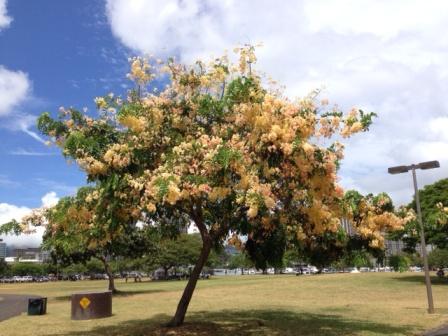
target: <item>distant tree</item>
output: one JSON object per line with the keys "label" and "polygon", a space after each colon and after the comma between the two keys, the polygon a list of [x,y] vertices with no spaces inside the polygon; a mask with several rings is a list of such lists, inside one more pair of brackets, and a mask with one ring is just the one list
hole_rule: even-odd
{"label": "distant tree", "polygon": [[403,254],[398,254],[400,255],[393,255],[389,257],[389,266],[393,267],[394,271],[404,272],[408,270],[411,263],[411,262],[408,256]]}
{"label": "distant tree", "polygon": [[[211,251],[208,259],[205,265],[204,270],[207,270],[211,268],[219,268],[224,267],[224,266],[228,261],[230,257],[227,254],[225,250],[222,246],[215,246],[215,248]],[[191,263],[192,265],[195,263]]]}
{"label": "distant tree", "polygon": [[83,274],[87,272],[87,268],[85,265],[81,264],[72,264],[62,269],[62,273],[69,276],[80,274]]}
{"label": "distant tree", "polygon": [[248,258],[248,256],[243,252],[231,256],[228,263],[228,267],[232,269],[241,269],[241,274],[245,275],[244,274],[244,269],[250,268],[254,267],[254,263]]}
{"label": "distant tree", "polygon": [[91,258],[91,259],[87,261],[85,265],[86,269],[87,272],[91,274],[102,273],[103,273],[105,269],[104,265],[102,261],[96,258]]}
{"label": "distant tree", "polygon": [[148,256],[148,264],[163,268],[165,280],[166,278],[167,280],[169,272],[172,268],[183,267],[187,267],[193,264],[197,259],[200,253],[202,244],[200,236],[197,234],[182,234],[172,239],[161,238],[156,247],[156,252]]}
{"label": "distant tree", "polygon": [[109,279],[109,290],[116,292],[113,273],[110,264],[110,259],[122,256],[135,258],[151,252],[153,246],[151,238],[154,231],[149,225],[140,228],[132,223],[118,225],[112,231],[108,223],[117,222],[120,218],[124,221],[126,217],[121,218],[119,213],[110,213],[108,219],[97,215],[103,205],[96,201],[101,190],[94,186],[80,188],[75,196],[64,197],[54,206],[50,208],[35,209],[30,215],[26,216],[19,222],[13,221],[2,226],[0,230],[4,230],[16,232],[31,232],[35,226],[45,226],[42,247],[50,251],[54,262],[64,267],[74,264],[82,263],[84,264],[92,258],[96,258],[102,262],[104,270]]}
{"label": "distant tree", "polygon": [[437,268],[444,268],[448,267],[448,249],[435,249],[429,253],[428,258],[428,262],[430,267]]}
{"label": "distant tree", "polygon": [[[425,186],[422,190],[419,190],[419,195],[421,206],[426,242],[442,249],[448,248],[448,227],[446,221],[448,210],[448,179],[442,179],[430,185]],[[411,253],[416,252],[416,247],[420,242],[420,229],[417,219],[409,222],[400,230],[391,235],[391,239],[397,240],[400,239],[405,243],[405,251]],[[413,201],[407,207],[416,211],[415,196]]]}
{"label": "distant tree", "polygon": [[283,263],[285,267],[293,267],[303,261],[303,259],[296,248],[287,248],[284,254],[283,259]]}
{"label": "distant tree", "polygon": [[423,267],[423,260],[419,253],[406,253],[410,261],[410,265],[412,266],[416,266]]}
{"label": "distant tree", "polygon": [[6,263],[5,259],[1,258],[0,259],[0,276],[5,276],[9,274],[10,272],[10,266]]}
{"label": "distant tree", "polygon": [[24,276],[28,275],[35,276],[43,275],[44,273],[44,269],[42,265],[40,264],[34,263],[16,262],[11,265],[11,274],[14,275],[20,276]]}
{"label": "distant tree", "polygon": [[370,254],[367,252],[362,250],[358,250],[348,254],[346,257],[348,261],[347,263],[351,266],[358,268],[363,267],[372,267],[371,258]]}

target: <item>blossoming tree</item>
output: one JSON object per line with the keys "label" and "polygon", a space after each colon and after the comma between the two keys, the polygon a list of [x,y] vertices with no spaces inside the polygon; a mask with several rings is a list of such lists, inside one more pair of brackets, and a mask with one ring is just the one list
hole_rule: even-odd
{"label": "blossoming tree", "polygon": [[105,214],[101,212],[101,204],[98,200],[99,196],[98,189],[92,186],[80,188],[75,196],[62,197],[56,205],[48,208],[41,208],[33,210],[30,214],[22,218],[20,222],[12,221],[0,226],[0,232],[17,234],[34,232],[36,227],[45,226],[42,247],[52,253],[53,257],[65,264],[69,264],[77,262],[85,262],[92,258],[100,260],[104,267],[104,271],[108,276],[108,289],[115,293],[117,292],[114,281],[114,277],[110,265],[110,259],[119,257],[136,258],[153,253],[155,249],[154,231],[152,227],[137,227],[135,223],[122,221],[120,225],[115,227],[111,224],[113,218],[104,219]]}
{"label": "blossoming tree", "polygon": [[[343,212],[343,192],[337,183],[337,168],[343,156],[343,145],[333,139],[365,131],[369,128],[373,115],[354,108],[346,114],[317,100],[316,93],[296,101],[288,99],[267,79],[255,71],[256,58],[253,47],[243,47],[236,50],[239,57],[236,64],[231,63],[225,55],[208,63],[198,62],[191,66],[185,66],[170,60],[165,64],[156,65],[141,58],[132,59],[129,77],[136,82],[138,88],[122,99],[111,95],[95,99],[101,115],[97,119],[73,109],[62,110],[60,118],[53,119],[47,112],[41,116],[38,123],[39,129],[61,147],[64,155],[77,163],[86,173],[89,180],[97,183],[99,187],[98,197],[103,214],[117,214],[107,217],[112,231],[124,223],[141,221],[161,226],[178,221],[191,220],[198,227],[202,240],[201,251],[170,325],[177,326],[182,324],[200,273],[214,244],[219,244],[229,237],[232,243],[241,244],[238,237],[242,235],[259,244],[277,230],[285,231],[286,239],[302,241],[330,232],[338,230]],[[379,225],[389,226],[383,221],[359,221],[359,229],[366,235],[376,235]],[[160,72],[160,76],[169,76],[169,84],[160,93],[148,90],[149,84]]]}

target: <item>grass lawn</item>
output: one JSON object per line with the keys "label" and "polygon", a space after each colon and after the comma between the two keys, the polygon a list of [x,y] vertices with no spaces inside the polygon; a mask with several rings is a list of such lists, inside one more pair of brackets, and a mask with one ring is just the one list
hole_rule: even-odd
{"label": "grass lawn", "polygon": [[181,328],[171,329],[162,326],[172,316],[186,281],[127,283],[119,280],[116,287],[123,292],[113,299],[113,318],[85,321],[71,321],[69,295],[74,292],[106,288],[106,281],[87,281],[27,284],[0,284],[0,294],[35,294],[49,297],[47,316],[18,316],[0,323],[0,335],[60,335],[71,336],[122,335],[126,336],[161,335],[310,335],[417,335],[448,321],[448,281],[433,280],[433,288],[436,314],[430,315],[426,314],[426,295],[423,273],[363,273],[359,274],[337,274],[295,277],[287,275],[218,277],[208,280],[200,280],[190,306],[185,325]]}

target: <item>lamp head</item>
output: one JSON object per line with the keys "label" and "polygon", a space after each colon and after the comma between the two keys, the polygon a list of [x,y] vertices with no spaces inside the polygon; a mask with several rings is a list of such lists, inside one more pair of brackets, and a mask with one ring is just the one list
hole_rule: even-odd
{"label": "lamp head", "polygon": [[437,161],[426,161],[428,162],[423,162],[418,164],[417,166],[421,169],[423,170],[435,168],[439,168],[440,166],[439,162]]}
{"label": "lamp head", "polygon": [[409,171],[409,167],[404,165],[400,166],[397,166],[388,168],[388,173],[391,174],[395,174],[404,173]]}

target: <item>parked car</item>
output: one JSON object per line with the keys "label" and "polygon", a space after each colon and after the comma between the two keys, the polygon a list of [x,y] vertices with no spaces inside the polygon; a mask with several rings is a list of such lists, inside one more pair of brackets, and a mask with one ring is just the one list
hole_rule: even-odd
{"label": "parked car", "polygon": [[298,269],[296,273],[296,275],[307,275],[311,274],[311,272],[309,268],[307,267],[302,267],[298,268]]}
{"label": "parked car", "polygon": [[297,271],[297,275],[302,274],[306,275],[307,274],[317,274],[318,272],[318,271],[317,267],[310,265],[306,266],[304,266],[298,267]]}
{"label": "parked car", "polygon": [[34,276],[32,281],[35,282],[48,282],[49,280],[49,278],[45,276]]}
{"label": "parked car", "polygon": [[[202,279],[208,279],[210,278],[210,274],[202,272],[203,273],[201,273],[199,278]],[[186,279],[188,276],[189,275],[186,275]]]}
{"label": "parked car", "polygon": [[12,277],[3,277],[0,279],[0,283],[12,283],[14,282]]}
{"label": "parked car", "polygon": [[90,276],[90,280],[107,280],[108,278],[109,277],[105,274],[99,273],[94,273],[96,274],[91,274]]}

